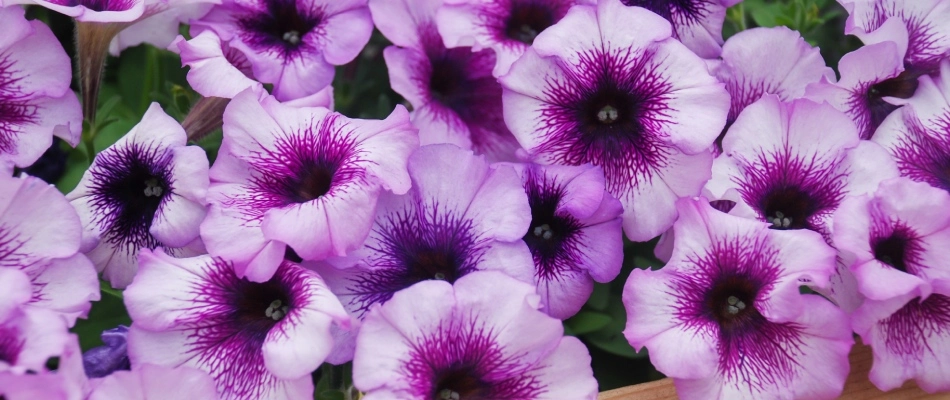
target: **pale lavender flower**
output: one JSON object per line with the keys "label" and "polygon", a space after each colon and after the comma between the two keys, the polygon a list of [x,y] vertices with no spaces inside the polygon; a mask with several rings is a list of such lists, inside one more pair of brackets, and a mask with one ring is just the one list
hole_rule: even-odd
{"label": "pale lavender flower", "polygon": [[0,175],[0,251],[0,267],[20,270],[28,276],[31,282],[31,305],[56,311],[66,318],[69,326],[73,325],[78,317],[85,317],[91,306],[90,301],[99,300],[99,283],[93,266],[85,256],[79,253],[82,234],[82,226],[75,210],[56,188],[37,178],[30,177],[14,178]]}
{"label": "pale lavender flower", "polygon": [[506,126],[503,118],[501,88],[491,71],[497,62],[495,53],[491,49],[475,50],[465,47],[447,49],[436,27],[436,11],[442,4],[441,0],[406,1],[402,0],[372,0],[369,5],[377,27],[395,45],[385,48],[384,55],[392,88],[413,106],[412,123],[419,128],[420,144],[451,143],[487,156],[490,161],[514,161],[519,145]]}
{"label": "pale lavender flower", "polygon": [[891,114],[882,124],[872,140],[886,148],[896,161],[901,175],[916,181],[925,182],[935,187],[950,191],[950,60],[941,63],[941,77],[920,76],[918,90],[900,110]]}
{"label": "pale lavender flower", "polygon": [[920,387],[929,392],[950,390],[950,274],[950,267],[946,262],[947,251],[950,247],[950,193],[920,182],[899,178],[883,182],[873,195],[848,198],[835,215],[834,242],[856,279],[858,292],[866,298],[852,316],[852,327],[873,350],[874,360],[869,379],[882,391],[897,389],[908,379],[915,379]]}
{"label": "pale lavender flower", "polygon": [[623,230],[631,240],[648,240],[670,227],[675,218],[674,200],[679,197],[697,195],[710,174],[712,142],[724,126],[729,97],[721,84],[710,76],[703,61],[671,36],[672,29],[668,21],[642,8],[625,6],[618,0],[602,0],[595,6],[577,5],[558,23],[538,35],[533,45],[500,80],[504,88],[505,121],[521,144],[538,163],[565,165],[594,164],[604,169],[607,191],[624,205]]}
{"label": "pale lavender flower", "polygon": [[564,337],[561,322],[537,310],[539,300],[533,287],[497,272],[476,272],[461,278],[454,285],[439,281],[422,282],[394,295],[389,302],[375,308],[367,317],[358,341],[353,370],[354,383],[367,400],[403,398],[408,399],[593,399],[597,398],[597,385],[589,365],[590,357],[584,345],[575,337]]}
{"label": "pale lavender flower", "polygon": [[0,268],[0,292],[4,292],[0,300],[0,373],[7,372],[22,374],[28,372],[45,372],[47,359],[60,354],[68,339],[68,333],[65,320],[51,310],[29,306],[32,295],[31,284],[28,276],[19,270],[8,268]]}
{"label": "pale lavender flower", "polygon": [[415,129],[410,125],[407,110],[399,105],[385,121],[350,119],[323,108],[294,108],[278,103],[272,96],[262,97],[249,89],[235,97],[224,113],[224,138],[219,155],[211,171],[212,185],[208,199],[211,205],[208,217],[201,225],[201,235],[210,252],[234,262],[239,276],[247,276],[254,281],[267,281],[289,248],[302,259],[311,260],[344,255],[362,245],[371,227],[378,195],[384,190],[403,193],[409,190],[409,178],[406,168],[407,159],[418,143]]}
{"label": "pale lavender flower", "polygon": [[213,381],[206,372],[186,367],[173,368],[148,364],[144,364],[132,371],[120,371],[110,375],[99,382],[90,394],[87,400],[180,400],[184,399],[207,400],[215,400],[219,398]]}
{"label": "pale lavender flower", "polygon": [[170,248],[170,252],[181,255],[200,254],[203,248],[199,239],[199,226],[206,213],[204,203],[209,183],[207,157],[200,147],[187,145],[185,132],[177,121],[165,114],[157,103],[153,103],[138,124],[116,143],[98,154],[77,187],[67,195],[78,212],[83,224],[83,249],[106,279],[116,288],[123,288],[130,283],[137,270],[137,254],[141,249]]}
{"label": "pale lavender flower", "polygon": [[310,375],[323,361],[334,344],[329,331],[332,323],[348,328],[349,320],[344,309],[317,274],[288,262],[281,263],[270,279],[259,283],[239,278],[229,262],[208,255],[179,260],[158,251],[143,250],[140,256],[141,270],[124,294],[126,305],[133,322],[128,338],[129,357],[134,371],[146,364],[174,367],[182,366],[200,369],[209,373],[223,399],[293,399],[312,398],[313,386]]}
{"label": "pale lavender flower", "polygon": [[4,36],[0,41],[0,121],[0,173],[9,175],[14,167],[26,167],[36,161],[53,142],[54,134],[74,146],[80,141],[82,115],[77,97],[69,88],[72,77],[72,70],[69,58],[56,38],[48,27],[40,21],[29,21],[24,18],[24,9],[18,6],[0,8],[0,26],[4,27]]}
{"label": "pale lavender flower", "polygon": [[738,3],[743,0],[621,0],[626,6],[637,6],[645,8],[663,17],[673,25],[673,37],[680,41],[696,54],[707,59],[719,57],[722,49],[722,28],[725,18],[727,8]]}
{"label": "pale lavender flower", "polygon": [[35,371],[38,373],[23,374],[12,371],[0,372],[0,395],[8,400],[85,400],[90,390],[89,382],[83,372],[81,351],[79,347],[78,338],[75,334],[68,334],[65,344],[58,348],[55,355],[59,357],[59,368],[55,371]]}
{"label": "pale lavender flower", "polygon": [[635,269],[625,285],[623,299],[628,315],[625,336],[635,348],[648,347],[651,362],[657,369],[673,379],[678,394],[684,398],[736,400],[769,398],[832,399],[841,394],[848,372],[848,356],[853,340],[846,314],[830,302],[816,295],[801,295],[798,288],[805,283],[826,287],[835,268],[835,252],[817,233],[806,231],[787,232],[772,230],[768,224],[730,216],[713,209],[704,198],[678,200],[679,218],[674,226],[676,240],[671,261],[658,271]]}
{"label": "pale lavender flower", "polygon": [[216,6],[206,15],[200,19],[192,21],[192,34],[197,35],[201,30],[212,29],[228,46],[244,54],[259,81],[274,84],[274,94],[280,101],[309,96],[323,89],[331,83],[334,75],[334,66],[345,64],[353,60],[367,43],[372,31],[372,20],[365,0],[255,0],[249,1],[223,0],[222,4]]}

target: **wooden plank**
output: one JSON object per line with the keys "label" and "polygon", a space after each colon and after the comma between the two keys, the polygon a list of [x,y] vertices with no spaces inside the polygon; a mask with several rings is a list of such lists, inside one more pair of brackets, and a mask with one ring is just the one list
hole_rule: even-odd
{"label": "wooden plank", "polygon": [[[950,393],[934,394],[929,394],[920,389],[913,381],[908,381],[900,388],[884,393],[877,389],[867,378],[873,361],[871,348],[858,342],[853,348],[849,356],[851,366],[851,370],[846,382],[843,395],[838,399],[845,400],[927,400],[950,399]],[[599,396],[599,400],[673,400],[678,399],[671,379],[666,379],[602,392]]]}

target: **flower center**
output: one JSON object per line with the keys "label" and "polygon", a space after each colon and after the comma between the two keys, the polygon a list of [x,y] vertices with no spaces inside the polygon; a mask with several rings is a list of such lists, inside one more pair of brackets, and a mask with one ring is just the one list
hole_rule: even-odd
{"label": "flower center", "polygon": [[450,367],[447,371],[440,373],[435,381],[435,389],[431,397],[434,400],[458,400],[490,398],[490,385],[479,378],[477,373],[473,368],[462,366]]}
{"label": "flower center", "polygon": [[721,279],[718,283],[714,284],[711,290],[707,293],[705,303],[707,312],[723,329],[730,330],[739,327],[757,312],[754,307],[754,302],[757,292],[757,287],[752,281],[742,276],[730,276]]}
{"label": "flower center", "polygon": [[611,124],[617,120],[619,115],[618,110],[614,107],[610,105],[606,105],[597,112],[597,119],[602,123]]}
{"label": "flower center", "polygon": [[872,244],[872,250],[874,258],[902,272],[909,273],[907,260],[909,251],[912,244],[912,238],[905,232],[901,230],[895,230],[891,235],[885,238],[876,240]]}
{"label": "flower center", "polygon": [[265,316],[269,317],[276,321],[278,321],[286,315],[289,310],[289,306],[283,304],[281,300],[277,299],[270,303],[265,311]]}
{"label": "flower center", "polygon": [[895,97],[903,99],[907,99],[913,96],[918,86],[918,74],[905,70],[895,77],[881,81],[870,86],[867,93],[868,97],[872,99],[879,99],[883,97]]}
{"label": "flower center", "polygon": [[544,240],[551,240],[554,234],[549,224],[544,224],[534,228],[533,231],[534,236],[541,238]]}
{"label": "flower center", "polygon": [[602,142],[602,146],[616,147],[625,142],[638,141],[645,136],[646,130],[640,119],[643,112],[641,102],[636,99],[634,95],[618,88],[605,84],[583,102],[578,110],[578,128],[588,141]]}
{"label": "flower center", "polygon": [[329,193],[332,186],[336,168],[325,165],[314,165],[303,170],[297,178],[286,182],[288,193],[288,200],[295,203],[305,203],[319,198]]}
{"label": "flower center", "polygon": [[159,197],[162,195],[163,191],[162,187],[159,183],[157,179],[153,178],[150,178],[145,181],[145,186],[144,193],[146,197],[153,197],[151,196]]}
{"label": "flower center", "polygon": [[505,33],[508,38],[531,45],[540,32],[554,24],[555,19],[550,5],[546,5],[541,2],[515,2],[512,6],[511,13],[505,24]]}
{"label": "flower center", "polygon": [[426,249],[415,252],[409,265],[409,268],[412,274],[421,280],[441,280],[453,282],[459,277],[456,263],[453,256],[446,251],[439,249]]}
{"label": "flower center", "polygon": [[785,187],[780,189],[774,190],[764,197],[761,203],[762,214],[767,222],[773,225],[769,228],[782,230],[795,229],[809,229],[810,227],[808,220],[817,210],[817,206],[809,195],[797,187]]}
{"label": "flower center", "polygon": [[299,44],[300,40],[300,33],[294,30],[290,30],[292,31],[285,32],[282,37],[283,40],[293,45]]}

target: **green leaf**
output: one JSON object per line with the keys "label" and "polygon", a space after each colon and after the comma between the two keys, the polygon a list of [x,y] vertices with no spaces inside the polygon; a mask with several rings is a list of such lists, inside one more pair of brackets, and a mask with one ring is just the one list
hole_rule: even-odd
{"label": "green leaf", "polygon": [[122,290],[118,289],[114,289],[109,282],[100,279],[100,290],[103,295],[108,295],[122,299],[123,295]]}
{"label": "green leaf", "polygon": [[583,335],[601,330],[611,322],[611,318],[609,315],[588,311],[582,311],[565,321],[565,325],[570,327],[571,331],[576,335]]}
{"label": "green leaf", "polygon": [[65,194],[73,190],[78,184],[90,163],[85,151],[80,148],[75,149],[71,149],[68,153],[66,161],[66,165],[64,173],[55,184],[58,190]]}
{"label": "green leaf", "polygon": [[610,299],[610,285],[607,283],[595,283],[590,297],[584,306],[599,311],[605,310]]}

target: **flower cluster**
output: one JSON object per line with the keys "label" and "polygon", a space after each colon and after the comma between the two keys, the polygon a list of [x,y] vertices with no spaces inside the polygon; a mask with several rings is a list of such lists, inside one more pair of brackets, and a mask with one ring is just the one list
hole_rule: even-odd
{"label": "flower cluster", "polygon": [[[844,30],[866,44],[841,58],[836,73],[800,32],[784,27],[755,27],[723,39],[723,20],[735,0],[0,0],[0,195],[0,399],[314,399],[331,383],[348,399],[596,399],[598,390],[590,351],[568,328],[600,284],[622,283],[623,338],[636,350],[646,347],[654,368],[672,378],[679,396],[692,399],[830,399],[842,394],[856,333],[875,353],[869,381],[885,392],[914,379],[927,392],[950,391],[950,147],[950,0],[838,0],[848,15]],[[112,144],[96,136],[114,121],[96,114],[106,56],[145,42],[178,54],[196,100],[186,115],[156,101]],[[377,120],[334,112],[336,68],[372,51],[382,52],[392,90],[405,99]],[[65,194],[26,171],[51,146],[55,135],[90,158],[77,186]],[[97,331],[104,345],[81,352],[76,332],[104,292],[122,300],[132,324]],[[24,3],[47,8],[76,19],[77,68],[44,22],[25,19]],[[649,242],[665,265],[631,266],[630,242]],[[368,48],[374,28],[392,45]],[[69,88],[78,69],[79,97]]]}

